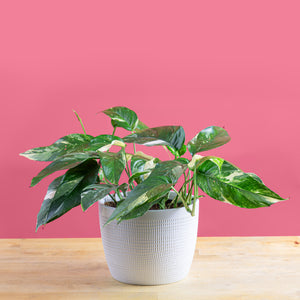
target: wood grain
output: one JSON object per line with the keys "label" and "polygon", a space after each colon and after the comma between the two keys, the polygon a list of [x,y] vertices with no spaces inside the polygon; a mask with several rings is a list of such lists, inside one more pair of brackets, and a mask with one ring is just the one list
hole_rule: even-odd
{"label": "wood grain", "polygon": [[192,267],[189,276],[184,280],[173,284],[157,286],[136,286],[119,283],[112,278],[106,264],[101,239],[6,239],[0,240],[0,299],[124,299],[163,300],[179,299],[222,300],[236,299],[243,300],[289,300],[300,299],[300,237],[215,237],[213,238],[198,238],[196,251]]}

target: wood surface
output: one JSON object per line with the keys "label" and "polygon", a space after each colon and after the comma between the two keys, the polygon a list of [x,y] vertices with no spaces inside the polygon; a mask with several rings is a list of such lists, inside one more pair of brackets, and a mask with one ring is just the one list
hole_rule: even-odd
{"label": "wood surface", "polygon": [[198,239],[193,263],[189,276],[185,279],[179,282],[167,285],[155,286],[139,286],[122,284],[112,278],[107,267],[102,246],[101,239],[6,239],[0,240],[0,299],[106,299],[110,300],[119,299],[139,299],[146,300],[150,299],[169,300],[174,299],[227,300],[231,299],[248,300],[281,300],[300,299],[300,237],[206,237]]}

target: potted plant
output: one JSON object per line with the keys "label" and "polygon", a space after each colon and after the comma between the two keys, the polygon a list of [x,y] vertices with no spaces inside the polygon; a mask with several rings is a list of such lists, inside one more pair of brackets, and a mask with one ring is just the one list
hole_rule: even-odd
{"label": "potted plant", "polygon": [[[261,179],[253,173],[246,173],[226,160],[213,156],[202,156],[197,154],[223,145],[231,140],[225,129],[215,126],[208,127],[199,132],[186,145],[184,129],[180,126],[165,126],[149,128],[139,120],[135,112],[125,107],[113,107],[102,112],[111,118],[113,130],[111,135],[103,134],[96,137],[86,134],[82,121],[75,111],[85,134],[71,134],[61,138],[49,146],[30,149],[21,155],[33,160],[52,162],[32,179],[31,186],[35,185],[47,176],[57,171],[66,170],[65,174],[54,179],[49,186],[37,218],[36,230],[41,226],[57,219],[76,206],[80,205],[84,211],[97,202],[99,206],[100,226],[105,254],[111,274],[117,280],[133,284],[162,284],[178,281],[186,276],[192,262],[197,236],[199,198],[203,196],[199,194],[199,188],[212,198],[244,208],[255,208],[269,206],[284,199],[264,185]],[[136,150],[136,144],[147,146],[162,146],[175,157],[168,160],[161,160]],[[122,138],[115,135],[118,126],[127,130],[131,133]],[[133,153],[128,152],[129,144],[133,145]],[[186,152],[190,152],[190,159],[183,157]],[[113,152],[111,146],[118,146],[118,151]]]}

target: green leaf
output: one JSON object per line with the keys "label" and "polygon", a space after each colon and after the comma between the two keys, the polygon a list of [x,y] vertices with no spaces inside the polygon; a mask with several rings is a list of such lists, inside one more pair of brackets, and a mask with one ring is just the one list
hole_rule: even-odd
{"label": "green leaf", "polygon": [[20,154],[20,155],[32,160],[41,161],[52,161],[60,157],[70,153],[77,152],[81,152],[88,147],[90,142],[93,138],[92,136],[83,134],[71,134],[61,138],[51,145],[50,146],[34,148]]}
{"label": "green leaf", "polygon": [[[121,217],[120,220],[120,221],[127,220],[139,217],[143,215],[154,205],[160,202],[162,197],[156,196],[154,200],[150,201],[148,201],[139,206],[136,207],[127,214]],[[162,190],[162,196],[168,195],[167,194],[164,189],[163,187]]]}
{"label": "green leaf", "polygon": [[230,163],[220,158],[215,157],[211,157],[208,159],[203,161],[197,168],[197,184],[206,194],[215,199],[232,204],[236,206],[247,208],[253,208],[269,206],[280,201],[285,200],[278,195],[263,184],[259,178],[259,181],[256,175],[254,179],[251,174],[249,175]]}
{"label": "green leaf", "polygon": [[187,166],[175,160],[172,160],[168,161],[164,161],[157,163],[157,164],[147,179],[162,179],[166,182],[174,184],[176,183],[178,179],[183,173],[186,170]]}
{"label": "green leaf", "polygon": [[106,184],[93,184],[86,187],[81,194],[81,202],[82,210],[84,211],[86,210],[96,202],[101,199],[107,195],[111,192],[116,190],[117,186],[116,185]]}
{"label": "green leaf", "polygon": [[176,183],[178,179],[183,173],[186,168],[186,166],[176,161],[163,161],[165,162],[158,163],[147,179],[140,184],[136,186],[133,190],[129,192],[125,200],[115,209],[113,213],[108,220],[106,224],[110,222],[115,219],[121,221],[123,216],[127,218],[129,214],[132,218],[136,216],[130,213],[135,209],[145,204],[144,208],[149,206],[144,203],[151,204],[159,198],[167,194],[172,186]]}
{"label": "green leaf", "polygon": [[87,152],[83,153],[71,153],[60,157],[54,161],[49,165],[38,173],[38,175],[33,178],[31,184],[31,186],[33,186],[40,182],[42,179],[51,174],[57,171],[73,168],[85,161],[92,158],[96,159],[100,157],[99,156],[96,152]]}
{"label": "green leaf", "polygon": [[137,127],[138,123],[138,118],[135,112],[126,107],[118,106],[117,107],[113,107],[109,109],[102,111],[111,118],[113,127],[121,127],[127,130],[132,131]]}
{"label": "green leaf", "polygon": [[128,180],[129,185],[130,184],[134,181],[138,184],[139,184],[145,179],[143,175],[151,173],[150,172],[150,170],[148,170],[146,171],[134,173]]}
{"label": "green leaf", "polygon": [[46,224],[58,218],[73,208],[77,206],[81,203],[81,193],[83,189],[87,186],[96,182],[99,166],[96,161],[91,159],[86,161],[80,165],[67,171],[64,176],[61,176],[57,178],[49,185],[47,193],[43,202],[37,218],[37,223],[36,230],[42,225]]}
{"label": "green leaf", "polygon": [[176,159],[175,160],[183,164],[189,164],[190,162],[190,160],[186,158],[181,157]]}
{"label": "green leaf", "polygon": [[225,144],[231,140],[229,139],[231,139],[226,130],[220,127],[214,126],[210,126],[203,130],[198,133],[187,145],[188,149],[192,156],[196,153],[200,152],[205,151],[219,147]]}
{"label": "green leaf", "polygon": [[[159,160],[151,156],[147,155],[140,151],[139,150],[136,154],[131,157],[131,170],[132,174],[147,172],[145,174],[151,171],[155,166],[158,161]],[[145,180],[144,176],[141,176],[141,181]]]}
{"label": "green leaf", "polygon": [[138,119],[138,123],[135,129],[139,130],[143,130],[149,128],[148,126],[143,123],[139,120]]}
{"label": "green leaf", "polygon": [[101,135],[97,136],[92,139],[91,140],[87,149],[85,150],[90,151],[95,151],[108,145],[111,145],[114,141],[118,141],[122,142],[122,139],[116,136],[110,135]]}
{"label": "green leaf", "polygon": [[124,142],[141,144],[147,146],[162,145],[166,145],[172,147],[176,150],[180,150],[183,145],[185,140],[185,136],[184,129],[180,126],[160,126],[162,127],[150,128],[134,133],[123,138]]}
{"label": "green leaf", "polygon": [[114,184],[118,184],[121,175],[126,166],[126,162],[125,151],[123,147],[119,152],[115,153],[109,152],[99,152],[99,154],[103,170],[105,176],[110,182]]}
{"label": "green leaf", "polygon": [[128,184],[126,183],[124,183],[120,185],[117,187],[117,190],[119,190],[124,194],[127,192],[128,188]]}
{"label": "green leaf", "polygon": [[[127,220],[130,213],[131,218],[137,217],[132,214],[132,211],[139,207],[143,205],[151,207],[153,202],[162,196],[167,194],[171,188],[172,184],[168,183],[161,179],[156,179],[158,180],[153,180],[145,181],[138,185],[131,191],[123,202],[117,206],[113,213],[110,217],[106,224],[110,223],[112,220],[116,219],[121,222],[123,216],[127,216],[126,218]],[[148,205],[144,204],[148,201]]]}
{"label": "green leaf", "polygon": [[264,182],[260,179],[262,178],[258,178],[260,177],[253,173],[246,173],[254,179],[260,182],[261,183],[262,183]]}
{"label": "green leaf", "polygon": [[186,150],[187,149],[185,145],[183,144],[181,148],[179,150],[175,150],[175,149],[169,146],[166,146],[169,151],[176,157],[179,157],[185,154]]}

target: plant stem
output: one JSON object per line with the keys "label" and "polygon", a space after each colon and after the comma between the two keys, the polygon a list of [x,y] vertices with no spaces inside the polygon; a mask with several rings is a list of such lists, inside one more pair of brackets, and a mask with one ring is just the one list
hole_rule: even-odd
{"label": "plant stem", "polygon": [[177,191],[173,186],[171,188],[179,197],[183,203],[185,207],[188,212],[192,212],[191,211],[187,204],[183,198]]}
{"label": "plant stem", "polygon": [[114,127],[113,131],[112,136],[114,136],[116,129],[116,127]]}
{"label": "plant stem", "polygon": [[167,148],[168,147],[164,146],[163,147],[167,153],[169,158],[170,159],[171,159],[170,152]]}
{"label": "plant stem", "polygon": [[117,202],[114,197],[110,194],[108,194],[115,204],[117,205]]}
{"label": "plant stem", "polygon": [[75,114],[77,118],[80,123],[84,133],[86,136],[86,132],[82,121],[78,114],[74,109],[73,111]]}
{"label": "plant stem", "polygon": [[134,153],[135,155],[136,153],[136,147],[135,143],[133,143]]}
{"label": "plant stem", "polygon": [[194,184],[192,180],[191,185],[189,189],[187,197],[187,202],[189,206],[191,203],[192,192],[193,186]]}
{"label": "plant stem", "polygon": [[[126,158],[126,164],[125,171],[129,179],[131,176],[130,174],[128,161]],[[132,190],[134,187],[133,183],[130,183],[129,186]]]}
{"label": "plant stem", "polygon": [[197,172],[195,171],[193,175],[194,191],[194,197],[192,211],[192,216],[195,216],[196,200],[197,202],[198,196],[198,188],[196,180]]}

